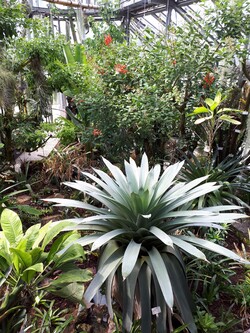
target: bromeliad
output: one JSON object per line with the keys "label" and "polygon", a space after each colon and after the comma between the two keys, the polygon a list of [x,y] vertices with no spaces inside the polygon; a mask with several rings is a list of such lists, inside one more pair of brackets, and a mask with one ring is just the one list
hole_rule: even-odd
{"label": "bromeliad", "polygon": [[82,172],[83,176],[87,177],[91,182],[83,181],[67,182],[66,185],[85,193],[101,203],[104,208],[99,208],[85,202],[63,199],[47,199],[54,202],[59,206],[75,207],[91,211],[94,215],[89,217],[70,219],[71,225],[65,230],[86,230],[89,234],[75,241],[83,246],[92,244],[92,250],[101,249],[99,265],[97,273],[85,292],[85,302],[89,303],[102,285],[106,283],[105,289],[110,315],[113,316],[111,293],[114,277],[120,287],[119,291],[123,296],[123,332],[130,332],[133,320],[134,301],[136,290],[139,291],[141,308],[141,327],[143,333],[151,333],[152,319],[151,307],[159,307],[159,312],[155,318],[158,332],[162,333],[171,332],[172,312],[177,310],[191,333],[197,332],[192,313],[192,302],[185,274],[185,266],[183,260],[183,255],[193,256],[206,261],[206,256],[200,249],[208,249],[237,261],[244,263],[243,259],[228,249],[203,239],[198,238],[189,231],[189,227],[204,227],[222,229],[224,224],[233,222],[246,215],[229,212],[239,210],[239,206],[217,206],[194,210],[190,210],[190,202],[219,188],[214,182],[204,183],[207,176],[199,178],[187,183],[177,181],[176,177],[183,166],[183,162],[171,165],[162,174],[160,165],[156,165],[150,169],[147,157],[144,153],[140,166],[136,166],[135,160],[125,161],[125,173],[105,159],[103,160],[110,174],[94,169],[97,176],[90,173]]}

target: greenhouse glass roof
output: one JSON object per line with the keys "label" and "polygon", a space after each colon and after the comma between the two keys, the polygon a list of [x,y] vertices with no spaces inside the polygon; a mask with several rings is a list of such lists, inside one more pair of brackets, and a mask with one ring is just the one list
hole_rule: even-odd
{"label": "greenhouse glass roof", "polygon": [[[186,21],[190,23],[194,23],[196,19],[198,4],[199,0],[121,0],[120,5],[113,20],[123,23],[128,35],[137,35],[137,37],[149,30],[156,34],[165,33],[170,24],[180,24]],[[92,16],[97,20],[102,20],[99,14],[100,10],[97,0],[29,0],[31,9],[31,16],[38,15],[53,16],[53,19],[58,22],[54,24],[61,33],[63,21],[67,21],[67,16],[79,25],[79,11],[84,17],[88,16]],[[56,14],[51,10],[52,6],[57,8]]]}

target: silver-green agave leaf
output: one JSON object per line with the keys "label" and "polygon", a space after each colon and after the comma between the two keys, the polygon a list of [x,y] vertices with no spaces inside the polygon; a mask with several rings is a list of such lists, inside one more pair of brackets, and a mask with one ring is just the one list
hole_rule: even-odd
{"label": "silver-green agave leaf", "polygon": [[161,309],[156,320],[157,332],[162,333],[168,332],[167,320],[171,320],[171,313],[176,306],[191,333],[197,332],[192,313],[192,302],[185,275],[185,267],[182,259],[184,255],[192,256],[207,261],[202,249],[208,249],[242,263],[248,263],[235,253],[223,247],[203,239],[198,238],[188,231],[190,227],[204,227],[222,229],[225,223],[231,223],[240,218],[246,218],[244,214],[230,212],[240,210],[239,206],[217,206],[196,210],[185,209],[191,207],[190,203],[200,197],[216,190],[220,187],[214,183],[205,183],[206,177],[202,177],[187,183],[177,182],[177,175],[183,166],[183,162],[171,165],[162,173],[159,165],[149,168],[148,157],[144,154],[141,161],[141,165],[137,166],[132,158],[130,162],[124,161],[125,173],[103,157],[103,160],[110,173],[94,169],[96,175],[85,172],[81,173],[90,181],[65,182],[65,184],[88,195],[101,203],[103,208],[99,208],[81,201],[62,199],[46,199],[55,202],[59,206],[75,207],[90,211],[95,215],[90,217],[71,219],[71,223],[66,230],[88,230],[88,235],[76,241],[82,245],[91,245],[93,250],[100,248],[101,252],[98,270],[94,278],[85,292],[85,302],[89,303],[102,285],[106,282],[106,294],[110,314],[112,315],[111,291],[114,278],[121,284],[121,292],[123,296],[123,332],[130,332],[133,320],[133,312],[135,292],[139,290],[141,304],[142,322],[142,333],[151,333],[152,312],[150,307],[157,306]]}

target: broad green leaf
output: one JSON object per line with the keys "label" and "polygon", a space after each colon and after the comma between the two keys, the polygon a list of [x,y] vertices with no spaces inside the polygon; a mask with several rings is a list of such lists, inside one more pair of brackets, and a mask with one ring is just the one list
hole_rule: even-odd
{"label": "broad green leaf", "polygon": [[31,266],[30,266],[23,271],[23,273],[28,271],[43,272],[44,268],[43,264],[41,263],[37,263],[35,264]]}
{"label": "broad green leaf", "polygon": [[192,116],[203,113],[207,113],[211,111],[210,110],[203,106],[204,107],[199,107],[195,108],[193,112],[189,114],[188,115],[188,116]]}
{"label": "broad green leaf", "polygon": [[91,271],[85,270],[79,268],[79,269],[72,270],[67,272],[61,273],[57,279],[55,280],[50,281],[50,286],[60,287],[61,286],[64,284],[66,284],[76,282],[86,282],[91,280],[92,279],[92,275]]}
{"label": "broad green leaf", "polygon": [[44,253],[41,248],[35,248],[33,249],[29,252],[32,258],[32,264],[35,264],[42,260],[42,254]]}
{"label": "broad green leaf", "polygon": [[71,301],[72,302],[78,303],[84,306],[83,301],[84,285],[85,284],[81,283],[74,282],[60,288],[58,288],[55,286],[51,286],[47,287],[48,291],[56,295]]}
{"label": "broad green leaf", "polygon": [[26,240],[23,236],[17,244],[16,244],[15,248],[20,249],[18,250],[26,251],[27,249],[27,238]]}
{"label": "broad green leaf", "polygon": [[84,257],[84,251],[81,245],[79,244],[72,244],[64,253],[59,256],[58,255],[54,257],[55,266],[58,268],[63,264],[67,262],[76,260]]}
{"label": "broad green leaf", "polygon": [[142,245],[137,243],[132,239],[128,245],[125,251],[124,256],[122,262],[122,273],[123,279],[126,279],[130,274],[134,268],[138,258],[139,253]]}
{"label": "broad green leaf", "polygon": [[3,232],[0,232],[0,256],[1,256],[7,261],[9,265],[12,265],[12,260],[10,250],[10,245],[8,241],[4,236]]}
{"label": "broad green leaf", "polygon": [[76,44],[75,47],[75,62],[77,62],[79,64],[84,64],[84,55],[83,57],[84,47],[80,44]]}
{"label": "broad green leaf", "polygon": [[210,107],[211,111],[213,111],[220,105],[218,103],[214,102],[215,103],[211,106]]}
{"label": "broad green leaf", "polygon": [[213,102],[215,101],[210,98],[206,98],[205,101],[206,104],[211,108],[211,106],[215,103]]}
{"label": "broad green leaf", "polygon": [[197,119],[194,123],[196,125],[200,124],[213,118],[213,116],[207,116],[209,117],[205,117]]}
{"label": "broad green leaf", "polygon": [[25,269],[32,265],[32,258],[31,254],[21,250],[14,248],[10,248],[11,253],[13,253],[13,263],[17,271],[17,272],[21,272]]}
{"label": "broad green leaf", "polygon": [[35,248],[39,247],[39,245],[44,238],[47,233],[50,226],[51,222],[46,223],[42,228],[40,228],[38,236],[33,244],[32,248],[34,249]]}
{"label": "broad green leaf", "polygon": [[46,234],[43,240],[42,245],[43,250],[59,233],[67,226],[71,224],[70,222],[64,221],[58,224],[54,225],[55,224],[51,224],[49,229],[48,229]]}
{"label": "broad green leaf", "polygon": [[221,103],[222,97],[221,93],[219,90],[216,94],[214,101],[216,103],[219,105]]}
{"label": "broad green leaf", "polygon": [[21,238],[23,234],[22,223],[19,217],[15,212],[10,210],[10,209],[5,208],[3,211],[0,219],[1,227],[5,236],[11,245],[16,244]]}
{"label": "broad green leaf", "polygon": [[[62,250],[66,245],[65,243],[67,243],[66,241],[70,238],[71,238],[71,242],[78,240],[79,236],[79,235],[75,233],[73,235],[72,232],[68,232],[59,236],[52,244],[49,251],[47,259],[47,263],[48,263],[54,259],[54,257],[57,253],[60,255],[58,252]],[[73,239],[70,237],[74,235]],[[69,245],[68,243],[67,245]],[[66,252],[66,249],[65,250]]]}
{"label": "broad green leaf", "polygon": [[36,224],[27,229],[27,231],[25,233],[24,238],[28,240],[27,241],[26,249],[29,250],[31,249],[34,243],[38,236],[40,228],[41,228],[41,224],[39,223],[40,224]]}
{"label": "broad green leaf", "polygon": [[75,60],[71,50],[70,44],[65,44],[63,48],[65,59],[68,65],[72,65],[75,64]]}
{"label": "broad green leaf", "polygon": [[241,123],[241,122],[228,115],[222,115],[218,118],[221,120],[226,121],[235,125],[240,125]]}
{"label": "broad green leaf", "polygon": [[31,266],[27,268],[23,271],[22,278],[25,282],[29,284],[35,276],[36,273],[40,273],[43,272],[44,268],[42,263],[38,263],[36,264]]}
{"label": "broad green leaf", "polygon": [[166,303],[172,311],[174,303],[173,290],[172,291],[171,281],[170,281],[168,272],[160,253],[158,251],[155,247],[151,247],[153,248],[148,252],[153,269],[159,284]]}

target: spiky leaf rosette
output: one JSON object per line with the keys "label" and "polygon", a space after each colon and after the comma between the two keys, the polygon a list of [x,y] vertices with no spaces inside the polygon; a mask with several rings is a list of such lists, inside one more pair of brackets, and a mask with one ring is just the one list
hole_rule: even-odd
{"label": "spiky leaf rosette", "polygon": [[159,307],[160,312],[156,318],[157,332],[162,333],[170,332],[170,325],[166,325],[171,319],[171,314],[175,305],[191,333],[197,332],[192,313],[192,304],[185,274],[185,268],[182,258],[183,254],[193,256],[202,260],[207,260],[201,249],[208,249],[243,263],[243,259],[228,249],[208,241],[196,237],[187,231],[189,227],[205,227],[222,229],[225,223],[230,223],[246,215],[228,212],[241,208],[237,206],[217,206],[195,210],[186,210],[184,206],[191,207],[190,202],[219,188],[215,183],[203,183],[207,176],[196,179],[188,183],[177,182],[176,177],[183,165],[183,161],[170,166],[161,174],[161,167],[157,165],[150,169],[147,157],[144,153],[140,167],[131,158],[129,163],[125,160],[125,173],[105,159],[103,160],[109,171],[109,175],[101,170],[94,169],[97,176],[84,172],[82,174],[91,180],[93,184],[83,181],[67,182],[65,184],[90,196],[101,203],[104,208],[98,208],[87,203],[75,200],[59,199],[49,199],[59,206],[76,207],[91,211],[96,215],[90,217],[71,219],[76,225],[67,229],[87,230],[93,232],[76,241],[84,246],[92,243],[92,250],[102,249],[98,270],[94,278],[85,292],[85,302],[89,303],[102,285],[106,282],[106,294],[110,314],[112,315],[111,289],[114,277],[118,277],[118,284],[122,285],[119,290],[123,297],[123,332],[130,332],[132,324],[135,293],[139,289],[140,296],[142,319],[142,333],[151,333],[151,307]]}

